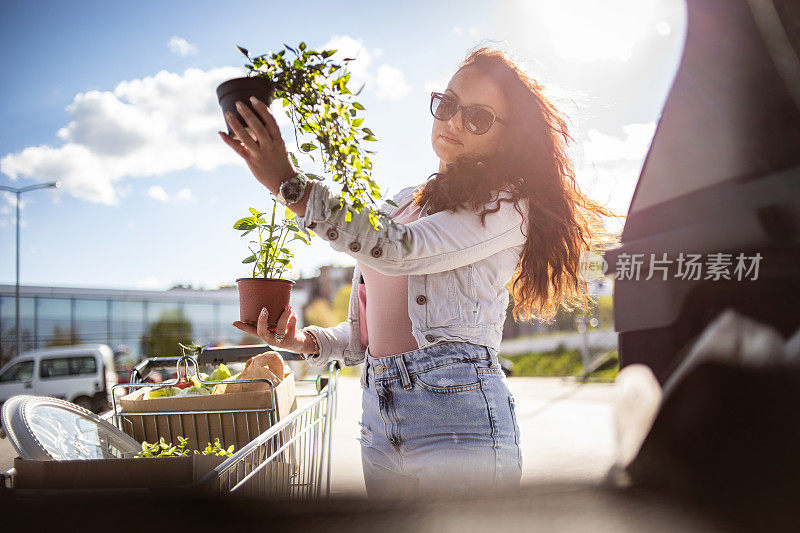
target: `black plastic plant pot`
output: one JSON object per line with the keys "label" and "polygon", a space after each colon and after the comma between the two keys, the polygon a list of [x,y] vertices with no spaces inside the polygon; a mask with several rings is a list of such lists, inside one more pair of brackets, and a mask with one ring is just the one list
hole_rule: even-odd
{"label": "black plastic plant pot", "polygon": [[[246,122],[238,112],[235,105],[237,101],[241,101],[254,111],[255,115],[260,116],[254,110],[249,97],[254,96],[269,106],[274,98],[274,84],[270,81],[261,77],[242,77],[228,80],[219,85],[216,90],[218,100],[223,112],[223,119],[226,112],[231,112],[246,127]],[[228,134],[233,138],[241,142],[228,124]]]}

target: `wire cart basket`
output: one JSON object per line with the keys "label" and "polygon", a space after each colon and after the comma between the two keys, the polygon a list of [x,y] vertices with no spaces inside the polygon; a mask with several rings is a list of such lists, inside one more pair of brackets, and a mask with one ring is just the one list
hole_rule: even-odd
{"label": "wire cart basket", "polygon": [[[275,384],[267,379],[211,381],[202,384],[268,382],[271,401],[267,407],[251,409],[223,409],[212,411],[135,412],[121,409],[118,403],[118,396],[153,383],[145,381],[150,373],[160,368],[178,367],[178,380],[189,378],[189,368],[193,366],[196,376],[200,366],[209,365],[242,363],[270,348],[263,345],[207,348],[197,356],[147,358],[133,369],[129,383],[115,385],[112,389],[112,410],[101,417],[141,442],[141,435],[164,437],[168,442],[171,435],[183,435],[200,449],[217,436],[225,444],[236,443],[234,453],[205,474],[194,484],[185,488],[186,492],[226,496],[241,496],[249,498],[286,498],[296,500],[330,499],[332,427],[335,418],[338,388],[339,364],[333,360],[324,372],[311,379],[297,379],[296,409],[278,417]],[[0,475],[5,489],[13,489],[15,472],[11,469]],[[301,355],[290,352],[278,351],[286,362],[304,360]],[[167,380],[159,385],[172,383]]]}

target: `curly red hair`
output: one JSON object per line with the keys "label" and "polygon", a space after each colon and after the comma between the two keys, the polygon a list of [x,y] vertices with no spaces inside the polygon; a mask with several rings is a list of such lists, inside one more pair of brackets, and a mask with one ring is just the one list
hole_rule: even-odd
{"label": "curly red hair", "polygon": [[[513,319],[518,320],[538,319],[544,322],[552,322],[561,306],[570,311],[578,303],[587,312],[590,299],[587,283],[579,275],[581,254],[587,250],[599,251],[616,241],[616,237],[607,232],[601,216],[624,217],[600,205],[579,190],[572,164],[567,154],[568,143],[572,142],[565,120],[557,108],[544,96],[542,87],[503,51],[482,47],[471,52],[457,69],[474,68],[489,76],[501,89],[515,113],[508,126],[508,140],[497,153],[477,159],[471,156],[462,156],[448,165],[445,173],[434,173],[421,189],[415,193],[415,204],[422,205],[429,200],[432,212],[448,209],[454,211],[467,204],[477,211],[483,208],[482,219],[490,212],[498,212],[500,201],[514,202],[516,209],[521,213],[518,202],[523,199],[528,202],[527,240],[517,269],[506,286],[514,301]],[[495,195],[501,189],[511,190],[511,198],[500,200]],[[484,208],[488,202],[498,202],[493,209]]]}

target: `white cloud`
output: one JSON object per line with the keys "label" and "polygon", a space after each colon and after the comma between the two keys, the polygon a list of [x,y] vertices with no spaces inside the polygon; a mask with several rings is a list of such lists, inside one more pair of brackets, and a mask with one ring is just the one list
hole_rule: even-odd
{"label": "white cloud", "polygon": [[[65,143],[58,147],[44,145],[29,147],[19,152],[5,155],[0,161],[0,170],[15,180],[20,176],[44,180],[60,179],[64,191],[89,201],[115,205],[125,192],[118,184],[123,178],[153,176],[190,168],[209,172],[222,165],[239,162],[240,158],[218,138],[216,131],[226,128],[215,92],[216,86],[223,81],[242,75],[241,68],[224,67],[206,71],[190,68],[182,74],[161,71],[153,76],[121,82],[111,91],[94,91],[78,94],[67,108],[71,121],[56,134]],[[289,122],[282,112],[275,115],[280,125]]]}
{"label": "white cloud", "polygon": [[[227,129],[215,95],[216,86],[225,80],[243,75],[238,67],[223,67],[205,71],[194,67],[179,73],[161,71],[152,76],[120,82],[112,91],[94,90],[77,94],[67,109],[70,121],[55,133],[61,145],[45,144],[28,147],[19,152],[6,154],[0,159],[0,170],[14,180],[24,176],[33,179],[62,181],[63,192],[93,202],[116,206],[130,191],[130,185],[124,182],[131,178],[157,176],[190,168],[205,171],[212,171],[224,164],[241,164],[241,159],[219,139],[215,131]],[[337,58],[356,57],[347,65],[351,75],[351,89],[356,92],[364,82],[375,80],[370,71],[374,56],[381,55],[380,49],[368,50],[361,41],[350,36],[334,35],[321,49],[337,48]],[[280,101],[270,106],[280,127],[291,123]],[[384,82],[383,94],[396,98],[404,90],[403,85]],[[388,66],[382,70],[384,80],[391,76],[404,82],[402,74]]]}
{"label": "white cloud", "polygon": [[[12,226],[16,224],[16,216],[15,212],[16,208],[17,196],[11,192],[3,191],[2,196],[5,200],[7,204],[0,207],[0,215],[3,215],[3,218],[0,218],[0,227]],[[22,210],[25,204],[25,200],[20,197],[20,209]]]}
{"label": "white cloud", "polygon": [[377,78],[376,82],[378,90],[378,95],[380,98],[396,100],[404,98],[410,92],[410,87],[406,81],[404,73],[398,68],[387,65],[381,65],[377,71]]}
{"label": "white cloud", "polygon": [[163,203],[167,203],[169,200],[169,196],[164,189],[160,186],[151,186],[147,192],[147,196]]}
{"label": "white cloud", "polygon": [[187,188],[181,188],[175,195],[175,200],[179,202],[183,202],[187,203],[194,200],[194,196],[191,190]]}
{"label": "white cloud", "polygon": [[428,93],[436,91],[437,92],[444,92],[454,72],[450,72],[446,74],[435,80],[431,80],[424,83],[424,87],[426,92]]}
{"label": "white cloud", "polygon": [[632,123],[622,127],[622,136],[609,135],[594,129],[588,131],[587,138],[583,143],[583,153],[577,156],[576,174],[582,189],[598,202],[620,212],[626,212],[628,208],[655,130],[655,123]]}
{"label": "white cloud", "polygon": [[165,288],[165,284],[159,279],[154,276],[149,276],[140,280],[136,283],[136,287],[141,290],[159,290]]}
{"label": "white cloud", "polygon": [[345,58],[355,58],[347,63],[347,69],[351,74],[350,81],[348,85],[354,93],[360,88],[361,84],[373,79],[368,70],[373,58],[373,53],[363,46],[363,39],[357,39],[347,35],[334,35],[328,42],[315,49],[320,50],[335,49],[338,51],[332,57],[335,61],[340,61]]}
{"label": "white cloud", "polygon": [[179,190],[171,196],[162,186],[155,185],[148,188],[146,195],[151,198],[163,203],[167,203],[171,201],[186,203],[193,201],[195,198],[192,192],[189,188],[183,188]]}
{"label": "white cloud", "polygon": [[[16,208],[17,200],[18,198],[16,194],[7,191],[3,191],[3,196],[9,205],[10,206]],[[26,205],[26,201],[20,197],[19,199],[19,203],[20,211],[24,209]]]}
{"label": "white cloud", "polygon": [[186,57],[190,55],[195,55],[198,53],[198,49],[197,45],[193,44],[182,38],[174,35],[167,44],[171,52],[182,57]]}
{"label": "white cloud", "polygon": [[645,156],[655,131],[655,122],[648,123],[631,123],[622,127],[624,138],[607,135],[595,129],[589,129],[588,134],[588,139],[584,144],[584,158],[589,161],[596,162],[606,162],[624,160],[634,160],[641,159]]}
{"label": "white cloud", "polygon": [[618,212],[624,213],[628,210],[642,167],[642,161],[618,161],[601,164],[585,164],[576,167],[576,177],[582,191],[599,203]]}
{"label": "white cloud", "polygon": [[464,29],[462,27],[458,26],[454,26],[453,28],[453,32],[456,34],[460,34],[459,35],[464,33]]}
{"label": "white cloud", "polygon": [[327,49],[336,49],[337,53],[332,56],[335,60],[340,61],[345,58],[355,58],[347,63],[347,69],[351,74],[349,86],[352,91],[357,92],[366,83],[365,90],[369,90],[374,82],[378,98],[397,99],[405,97],[411,88],[406,81],[404,73],[398,68],[385,64],[380,66],[374,74],[371,69],[375,58],[379,57],[384,53],[381,48],[369,48],[363,45],[363,39],[355,38],[348,35],[334,35],[329,41],[314,49],[320,50]]}

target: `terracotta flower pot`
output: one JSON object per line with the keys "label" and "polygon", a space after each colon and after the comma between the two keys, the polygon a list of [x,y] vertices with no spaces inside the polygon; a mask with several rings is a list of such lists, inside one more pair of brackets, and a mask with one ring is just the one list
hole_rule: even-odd
{"label": "terracotta flower pot", "polygon": [[[241,101],[249,107],[258,118],[259,114],[253,109],[253,107],[249,97],[254,96],[269,106],[274,99],[274,84],[270,81],[261,77],[242,77],[228,80],[219,85],[216,90],[219,103],[222,108],[224,117],[225,112],[231,112],[244,125],[248,124],[238,112],[235,105],[237,101]],[[231,137],[238,140],[229,124],[228,127],[228,132]]]}
{"label": "terracotta flower pot", "polygon": [[290,280],[270,278],[238,278],[237,282],[239,294],[240,310],[240,321],[255,325],[257,321],[262,308],[266,307],[268,311],[268,328],[269,332],[275,332],[278,320],[285,309],[289,306],[291,290],[295,282]]}

